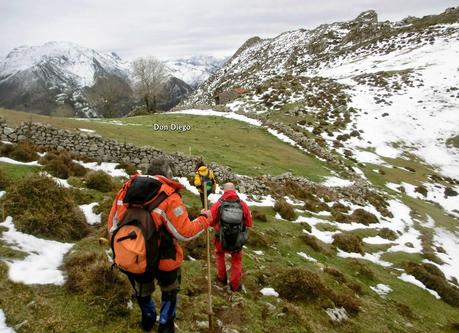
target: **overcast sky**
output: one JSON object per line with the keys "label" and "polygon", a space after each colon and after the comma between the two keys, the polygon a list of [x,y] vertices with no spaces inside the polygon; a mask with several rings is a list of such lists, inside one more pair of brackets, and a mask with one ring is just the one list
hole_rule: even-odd
{"label": "overcast sky", "polygon": [[138,56],[153,55],[163,59],[199,55],[211,55],[220,56],[231,55],[244,41],[253,36],[272,37],[284,31],[302,28],[312,28],[320,24],[352,19],[365,10],[374,9],[378,12],[380,20],[397,20],[410,15],[420,16],[442,12],[446,8],[459,5],[459,1],[441,0],[168,0],[164,1],[152,0],[59,0],[0,0],[0,56],[4,56],[13,48],[20,45],[37,45],[50,41],[69,41],[101,51],[116,51],[122,58],[132,59]]}

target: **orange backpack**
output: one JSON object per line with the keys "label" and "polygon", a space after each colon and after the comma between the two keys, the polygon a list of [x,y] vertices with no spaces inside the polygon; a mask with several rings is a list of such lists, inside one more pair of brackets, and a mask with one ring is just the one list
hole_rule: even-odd
{"label": "orange backpack", "polygon": [[127,184],[127,190],[124,186],[125,194],[123,200],[123,204],[127,207],[126,211],[118,222],[116,227],[112,234],[111,241],[111,245],[114,263],[122,272],[133,274],[141,274],[155,272],[159,263],[159,248],[160,232],[154,222],[150,212],[168,197],[164,192],[158,193],[162,185],[160,181],[152,177],[146,176],[135,176]]}

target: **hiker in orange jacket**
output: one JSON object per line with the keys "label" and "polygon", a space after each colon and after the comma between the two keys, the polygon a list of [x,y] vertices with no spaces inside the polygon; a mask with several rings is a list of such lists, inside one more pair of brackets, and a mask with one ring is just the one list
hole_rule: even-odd
{"label": "hiker in orange jacket", "polygon": [[156,199],[161,195],[165,196],[164,200],[150,212],[151,217],[160,232],[159,251],[159,265],[156,273],[140,274],[131,274],[123,270],[127,275],[135,291],[142,314],[142,328],[148,331],[152,329],[156,321],[156,310],[151,295],[155,288],[154,280],[157,280],[162,292],[158,332],[174,332],[174,320],[176,312],[177,297],[181,280],[180,267],[183,261],[183,251],[177,241],[189,241],[199,236],[209,225],[212,221],[211,211],[203,211],[195,220],[190,221],[186,208],[178,191],[183,188],[181,184],[172,180],[172,169],[168,162],[163,160],[152,161],[147,173],[152,176],[135,175],[125,183],[116,196],[108,218],[108,228],[111,234],[116,230],[118,221],[122,220],[128,209],[128,205],[122,201],[130,184],[137,177],[152,177],[161,183],[160,188],[156,195]]}
{"label": "hiker in orange jacket", "polygon": [[[213,219],[210,225],[214,227],[216,234],[214,239],[217,274],[217,280],[226,286],[227,282],[227,278],[225,254],[230,252],[231,256],[231,264],[230,287],[232,291],[239,291],[241,288],[242,264],[242,254],[243,256],[242,246],[247,239],[247,228],[252,227],[253,223],[251,213],[246,203],[240,199],[236,192],[234,184],[230,183],[225,183],[223,187],[224,192],[220,199],[211,207],[211,212]],[[236,215],[236,222],[239,222],[241,228],[240,232],[233,233],[228,236],[228,239],[224,239],[223,234],[222,225],[226,224],[223,220],[225,215],[221,209],[229,203],[230,208],[228,221],[232,217],[231,214]]]}

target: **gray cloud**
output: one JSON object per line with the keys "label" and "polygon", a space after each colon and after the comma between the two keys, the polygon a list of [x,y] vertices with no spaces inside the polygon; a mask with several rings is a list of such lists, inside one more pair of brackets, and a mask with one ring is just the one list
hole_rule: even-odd
{"label": "gray cloud", "polygon": [[320,24],[352,19],[364,10],[375,9],[382,20],[397,20],[410,15],[419,16],[438,13],[449,7],[459,5],[458,1],[442,0],[387,0],[383,1],[373,0],[282,0],[214,0],[171,0],[158,2],[150,0],[127,1],[123,0],[90,0],[68,1],[46,0],[0,0],[0,30],[2,34],[0,38],[0,55],[4,55],[13,48],[20,45],[36,45],[55,40],[62,41],[70,41],[102,51],[115,51],[125,58],[130,59],[138,56],[153,55],[162,58],[174,58],[193,55],[231,55],[244,41],[253,36],[272,37],[284,31],[302,28],[312,28]]}

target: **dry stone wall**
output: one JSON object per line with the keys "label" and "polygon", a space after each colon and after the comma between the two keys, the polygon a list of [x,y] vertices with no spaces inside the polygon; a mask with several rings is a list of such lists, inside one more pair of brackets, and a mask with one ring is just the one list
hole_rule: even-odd
{"label": "dry stone wall", "polygon": [[[120,162],[122,161],[133,164],[140,168],[146,168],[153,159],[166,159],[173,162],[177,176],[188,176],[192,175],[199,158],[179,153],[172,154],[168,154],[152,147],[140,147],[130,144],[123,144],[114,140],[103,138],[95,134],[79,132],[56,128],[46,124],[36,123],[22,123],[18,128],[9,128],[3,119],[0,119],[0,132],[1,140],[5,140],[14,143],[27,140],[48,150],[56,149],[59,150],[66,150],[79,155],[84,155],[100,161],[111,162]],[[210,163],[211,168],[214,170],[217,177],[222,180],[234,180],[237,176],[228,168],[214,163]]]}

